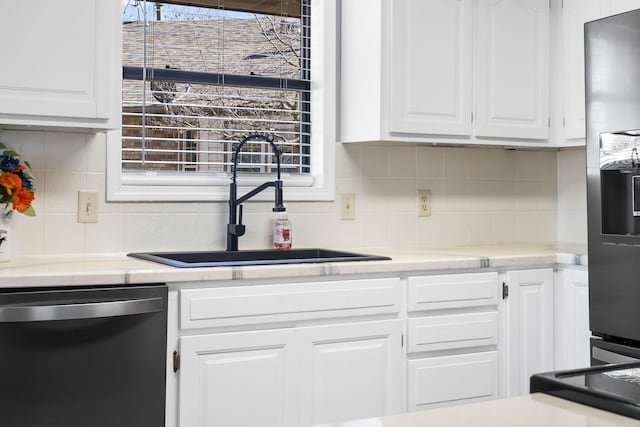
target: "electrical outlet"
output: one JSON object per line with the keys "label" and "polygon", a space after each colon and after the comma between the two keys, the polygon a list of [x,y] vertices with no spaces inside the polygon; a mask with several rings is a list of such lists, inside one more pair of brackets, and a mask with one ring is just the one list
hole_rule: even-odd
{"label": "electrical outlet", "polygon": [[97,223],[98,215],[98,191],[78,191],[78,202],[77,221],[80,223]]}
{"label": "electrical outlet", "polygon": [[341,214],[340,216],[341,220],[355,220],[355,193],[347,193],[341,195]]}
{"label": "electrical outlet", "polygon": [[418,190],[418,217],[431,217],[431,190]]}

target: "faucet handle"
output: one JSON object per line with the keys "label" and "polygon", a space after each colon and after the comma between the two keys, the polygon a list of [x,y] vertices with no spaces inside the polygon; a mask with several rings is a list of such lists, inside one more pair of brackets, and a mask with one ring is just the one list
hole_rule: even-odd
{"label": "faucet handle", "polygon": [[229,233],[235,236],[243,236],[245,233],[246,229],[245,225],[242,224],[243,210],[243,206],[241,203],[239,206],[238,223],[236,224],[228,224],[227,228]]}
{"label": "faucet handle", "polygon": [[229,224],[227,225],[228,233],[235,236],[242,236],[245,234],[246,228],[243,224]]}

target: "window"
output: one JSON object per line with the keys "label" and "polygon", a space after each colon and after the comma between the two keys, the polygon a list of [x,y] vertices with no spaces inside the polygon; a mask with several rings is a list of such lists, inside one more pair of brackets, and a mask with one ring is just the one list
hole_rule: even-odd
{"label": "window", "polygon": [[[122,38],[122,130],[109,135],[107,191],[111,200],[226,200],[234,146],[249,134],[269,132],[282,152],[282,167],[286,198],[290,200],[325,200],[333,197],[333,145],[335,141],[335,5],[332,1],[308,0],[203,0],[159,2],[131,0],[123,3]],[[249,186],[264,182],[275,170],[275,157],[266,141],[246,144],[239,158],[239,184]]]}

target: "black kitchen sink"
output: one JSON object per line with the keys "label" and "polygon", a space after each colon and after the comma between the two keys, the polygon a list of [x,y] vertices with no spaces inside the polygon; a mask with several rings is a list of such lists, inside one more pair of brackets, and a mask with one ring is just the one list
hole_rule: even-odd
{"label": "black kitchen sink", "polygon": [[389,257],[331,250],[323,249],[293,249],[289,250],[251,250],[229,251],[202,251],[129,253],[128,256],[182,268],[229,266],[238,266],[309,263],[332,262],[361,261],[390,260]]}

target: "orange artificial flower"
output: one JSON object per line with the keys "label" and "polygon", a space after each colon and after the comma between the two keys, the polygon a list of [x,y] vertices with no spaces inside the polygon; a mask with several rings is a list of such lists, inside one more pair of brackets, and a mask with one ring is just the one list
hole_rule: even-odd
{"label": "orange artificial flower", "polygon": [[0,177],[0,184],[6,187],[9,195],[10,195],[14,192],[11,190],[17,190],[22,188],[22,182],[21,178],[17,175],[13,173],[9,172],[4,172]]}
{"label": "orange artificial flower", "polygon": [[25,189],[21,187],[17,191],[13,197],[12,201],[13,205],[13,209],[18,210],[16,211],[22,212],[28,209],[32,201],[36,198],[34,192]]}
{"label": "orange artificial flower", "polygon": [[15,168],[14,168],[12,172],[17,173],[26,169],[27,168],[23,165],[19,165]]}

